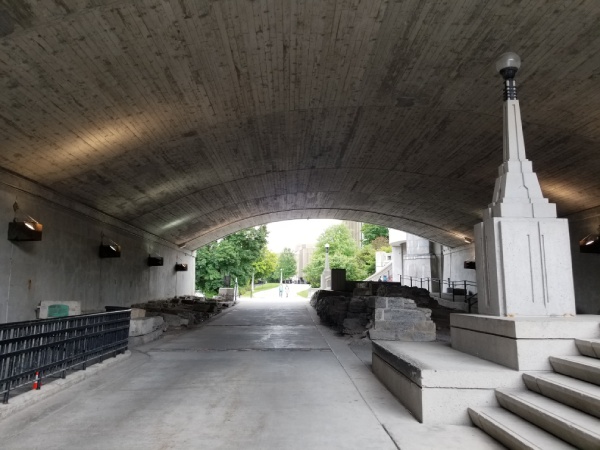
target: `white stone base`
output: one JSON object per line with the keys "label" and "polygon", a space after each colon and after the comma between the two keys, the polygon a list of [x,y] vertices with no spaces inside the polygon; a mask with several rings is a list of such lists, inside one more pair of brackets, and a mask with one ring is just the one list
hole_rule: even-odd
{"label": "white stone base", "polygon": [[467,411],[467,407],[496,405],[494,389],[498,387],[518,387],[522,385],[520,373],[457,351],[445,344],[437,342],[417,342],[373,341],[373,371],[378,378],[420,422],[428,424],[472,425]]}
{"label": "white stone base", "polygon": [[570,317],[502,317],[465,314],[452,314],[450,318],[452,347],[457,350],[520,371],[552,370],[548,358],[552,356],[564,356],[579,355],[574,339],[592,339],[600,337],[600,315],[581,315]]}
{"label": "white stone base", "polygon": [[153,317],[146,317],[131,319],[130,323],[129,336],[132,337],[142,336],[151,333],[156,330],[163,328],[164,321],[163,317],[159,316],[155,316]]}

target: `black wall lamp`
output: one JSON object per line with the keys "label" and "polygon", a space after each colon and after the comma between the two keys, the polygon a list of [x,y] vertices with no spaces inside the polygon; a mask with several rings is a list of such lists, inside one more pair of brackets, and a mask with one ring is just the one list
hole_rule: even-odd
{"label": "black wall lamp", "polygon": [[579,247],[581,253],[600,253],[600,225],[598,228],[598,232],[590,234],[579,241]]}
{"label": "black wall lamp", "polygon": [[179,272],[180,271],[187,271],[188,269],[188,264],[182,263],[176,263],[175,267],[175,271]]}
{"label": "black wall lamp", "polygon": [[121,254],[121,246],[116,243],[110,239],[106,239],[110,242],[107,244],[105,244],[104,241],[105,236],[102,233],[101,242],[99,248],[99,258],[120,258]]}
{"label": "black wall lamp", "polygon": [[155,256],[149,255],[148,258],[147,262],[148,266],[162,266],[164,265],[164,261],[163,257],[159,256]]}
{"label": "black wall lamp", "polygon": [[13,205],[13,209],[15,213],[15,216],[12,222],[9,222],[8,235],[8,240],[13,241],[42,241],[42,231],[43,227],[42,224],[37,221],[30,216],[23,214],[20,214],[25,218],[19,221],[17,217],[19,209],[19,205],[16,201]]}

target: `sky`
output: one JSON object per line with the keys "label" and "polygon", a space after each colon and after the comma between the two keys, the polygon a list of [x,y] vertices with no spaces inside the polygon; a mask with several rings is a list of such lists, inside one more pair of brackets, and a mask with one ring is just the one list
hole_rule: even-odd
{"label": "sky", "polygon": [[267,224],[267,228],[269,232],[268,239],[268,249],[273,252],[277,253],[281,253],[286,246],[293,251],[298,244],[315,244],[318,238],[328,227],[341,223],[341,220],[327,219],[300,219],[298,220],[284,221]]}

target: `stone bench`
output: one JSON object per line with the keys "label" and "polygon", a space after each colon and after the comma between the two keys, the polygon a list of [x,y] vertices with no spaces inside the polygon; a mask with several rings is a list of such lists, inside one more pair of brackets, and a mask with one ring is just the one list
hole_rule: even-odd
{"label": "stone bench", "polygon": [[499,387],[522,387],[522,373],[453,349],[447,343],[435,342],[373,341],[372,370],[377,377],[422,424],[472,425],[467,411],[467,407],[497,405],[494,390]]}

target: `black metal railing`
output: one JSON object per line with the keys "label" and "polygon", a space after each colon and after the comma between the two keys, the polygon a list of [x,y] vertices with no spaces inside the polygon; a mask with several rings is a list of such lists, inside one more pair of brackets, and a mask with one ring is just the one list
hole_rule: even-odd
{"label": "black metal railing", "polygon": [[77,368],[85,369],[88,362],[101,359],[107,356],[113,356],[127,351],[131,309],[120,311],[2,324],[0,326],[0,395],[3,395],[3,403],[8,403],[10,392],[19,387],[36,382],[38,390],[45,378],[58,375],[64,378],[67,370],[73,370]]}
{"label": "black metal railing", "polygon": [[401,282],[406,285],[413,287],[418,287],[426,289],[430,292],[443,294],[445,290],[446,292],[452,295],[452,302],[462,301],[468,304],[468,311],[470,312],[473,305],[477,303],[477,283],[472,281],[465,280],[453,281],[449,279],[429,278],[422,278],[407,276],[401,276]]}

